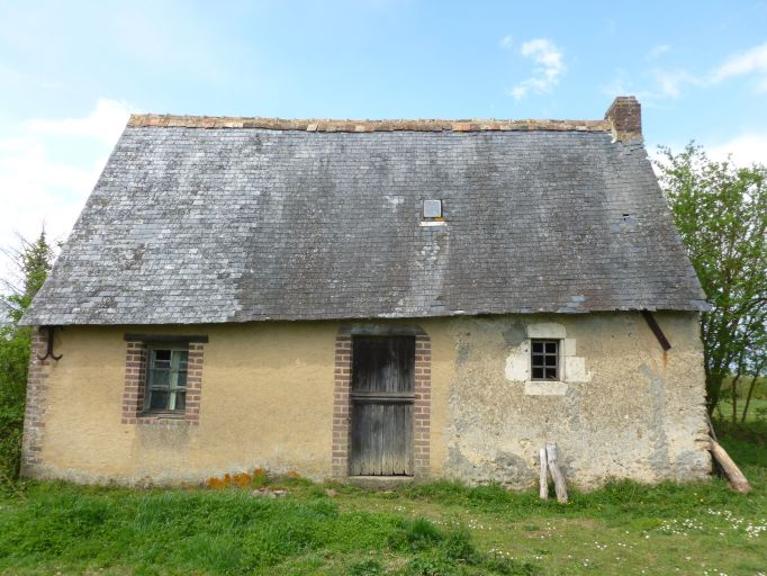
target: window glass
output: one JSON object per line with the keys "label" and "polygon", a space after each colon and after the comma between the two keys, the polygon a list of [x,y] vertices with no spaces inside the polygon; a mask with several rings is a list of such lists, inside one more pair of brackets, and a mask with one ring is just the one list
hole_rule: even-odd
{"label": "window glass", "polygon": [[534,340],[531,341],[531,378],[534,380],[558,380],[560,377],[559,340]]}
{"label": "window glass", "polygon": [[185,407],[185,398],[187,378],[188,356],[188,351],[181,349],[170,349],[158,348],[149,350],[149,362],[147,378],[146,408],[151,411],[183,411]]}

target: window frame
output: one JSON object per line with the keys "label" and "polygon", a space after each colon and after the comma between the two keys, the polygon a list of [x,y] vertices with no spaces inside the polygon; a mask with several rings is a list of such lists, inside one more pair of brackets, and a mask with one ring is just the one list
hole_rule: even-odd
{"label": "window frame", "polygon": [[[530,371],[529,375],[530,381],[537,382],[563,382],[562,339],[558,338],[530,338],[530,354],[529,358],[530,366]],[[546,359],[554,356],[555,362],[553,366],[555,372],[553,378],[546,376],[546,371],[553,367],[546,364]],[[538,353],[534,352],[535,344],[539,343],[543,345],[543,351]],[[555,352],[546,352],[546,344],[555,344]],[[543,372],[543,377],[535,377],[534,372],[536,368],[540,368]],[[541,357],[543,364],[536,363],[535,356]]]}
{"label": "window frame", "polygon": [[[186,395],[189,389],[189,346],[187,341],[165,341],[161,342],[146,342],[146,358],[144,382],[142,415],[165,415],[182,417],[186,414],[187,400]],[[168,387],[164,388],[152,384],[152,376],[153,366],[156,351],[170,351],[168,374]],[[183,371],[185,375],[183,387],[177,386],[179,369],[176,369],[176,386],[172,385],[173,369],[173,361],[174,353],[186,353],[186,366]],[[165,408],[151,408],[152,390],[168,391],[168,401]],[[180,409],[176,408],[171,409],[167,407],[172,397],[176,402],[179,390],[185,394],[184,401],[184,408]]]}

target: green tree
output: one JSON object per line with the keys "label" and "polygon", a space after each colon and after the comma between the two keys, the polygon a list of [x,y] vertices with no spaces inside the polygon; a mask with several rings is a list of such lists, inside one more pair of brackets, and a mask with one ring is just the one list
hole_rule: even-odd
{"label": "green tree", "polygon": [[6,281],[9,294],[0,297],[5,319],[0,327],[0,485],[14,482],[18,477],[20,469],[20,456],[31,332],[28,328],[20,327],[18,323],[50,271],[54,255],[43,231],[35,242],[29,242],[21,239],[21,249],[5,252],[17,268],[20,280],[17,285]]}
{"label": "green tree", "polygon": [[681,152],[675,155],[670,149],[661,149],[662,159],[659,163],[660,181],[690,259],[713,309],[702,315],[701,328],[704,350],[708,410],[710,414],[720,401],[723,383],[730,377],[733,405],[732,419],[736,420],[738,385],[744,375],[757,376],[753,371],[764,367],[765,327],[767,320],[767,168],[757,165],[747,168],[737,168],[729,161],[717,162],[709,159],[702,148],[691,143]]}

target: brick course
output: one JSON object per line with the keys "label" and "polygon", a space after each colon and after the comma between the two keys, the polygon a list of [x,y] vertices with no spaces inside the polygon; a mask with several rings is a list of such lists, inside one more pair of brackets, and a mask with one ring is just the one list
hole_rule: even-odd
{"label": "brick course", "polygon": [[431,344],[429,336],[425,334],[417,334],[415,345],[415,371],[414,432],[414,444],[413,448],[414,462],[414,474],[418,477],[428,476],[430,472],[430,447],[431,395]]}
{"label": "brick course", "polygon": [[351,337],[347,335],[338,335],[336,339],[335,352],[335,374],[334,401],[332,431],[332,472],[334,477],[341,478],[348,476],[349,466],[349,453],[351,445],[350,437],[351,429],[351,394],[352,343]]}
{"label": "brick course", "polygon": [[23,430],[21,469],[23,475],[28,476],[33,472],[34,468],[42,463],[40,457],[44,435],[48,386],[47,379],[51,359],[40,360],[40,357],[44,356],[47,348],[47,333],[40,330],[36,330],[32,333],[26,397],[25,414]]}

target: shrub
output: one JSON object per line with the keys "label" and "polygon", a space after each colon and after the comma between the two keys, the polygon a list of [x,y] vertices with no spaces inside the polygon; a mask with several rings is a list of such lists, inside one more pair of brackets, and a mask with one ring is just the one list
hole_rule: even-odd
{"label": "shrub", "polygon": [[353,564],[349,567],[348,576],[378,576],[384,574],[384,570],[383,567],[379,561],[374,559],[368,559]]}
{"label": "shrub", "polygon": [[391,534],[388,539],[389,547],[393,550],[402,551],[404,550],[417,551],[425,550],[433,547],[443,539],[443,535],[435,525],[425,518],[418,518],[412,521],[403,521],[399,529]]}

